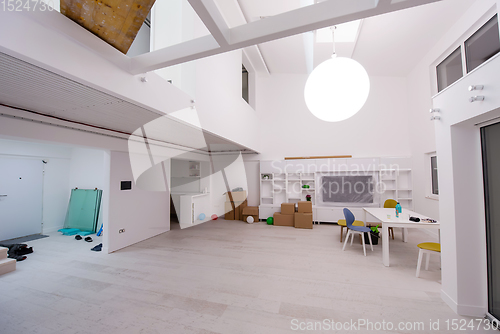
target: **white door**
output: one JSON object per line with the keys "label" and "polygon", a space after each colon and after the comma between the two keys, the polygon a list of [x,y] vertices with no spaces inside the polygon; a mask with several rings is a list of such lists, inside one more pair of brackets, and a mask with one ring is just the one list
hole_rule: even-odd
{"label": "white door", "polygon": [[35,234],[41,233],[42,229],[42,197],[43,175],[43,164],[41,160],[37,160],[17,158],[6,158],[0,157],[0,240],[5,240]]}

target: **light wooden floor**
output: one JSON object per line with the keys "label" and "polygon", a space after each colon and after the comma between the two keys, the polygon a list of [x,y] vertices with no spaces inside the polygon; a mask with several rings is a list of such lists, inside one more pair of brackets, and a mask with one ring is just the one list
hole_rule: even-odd
{"label": "light wooden floor", "polygon": [[[408,243],[403,243],[399,232],[391,246],[391,268],[382,266],[380,244],[364,258],[360,243],[356,242],[343,252],[339,237],[340,228],[335,225],[316,225],[312,231],[287,227],[269,226],[264,223],[248,224],[243,222],[218,220],[183,230],[176,229],[109,255],[89,251],[99,241],[91,243],[56,234],[28,243],[36,250],[26,261],[18,263],[17,271],[0,277],[0,333],[21,333],[291,333],[292,318],[307,321],[366,319],[372,321],[417,322],[441,321],[441,330],[432,333],[446,333],[445,319],[462,319],[440,300],[440,273],[438,256],[431,258],[430,271],[422,271],[422,278],[416,278],[417,242],[434,241],[424,231],[410,230]],[[342,330],[331,330],[327,333],[347,333]],[[416,333],[410,330],[398,333]],[[362,333],[367,331],[359,330],[352,333]]]}

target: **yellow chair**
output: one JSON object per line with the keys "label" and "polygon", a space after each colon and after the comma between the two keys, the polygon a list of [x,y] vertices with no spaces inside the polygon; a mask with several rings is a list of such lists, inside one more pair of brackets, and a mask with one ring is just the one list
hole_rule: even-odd
{"label": "yellow chair", "polygon": [[419,277],[423,256],[425,253],[426,255],[426,261],[425,270],[428,270],[430,254],[433,252],[437,252],[440,253],[441,251],[441,247],[439,243],[429,242],[424,242],[426,243],[421,243],[416,246],[420,248],[419,253],[417,266],[416,273],[416,277]]}
{"label": "yellow chair", "polygon": [[[348,227],[346,225],[346,220],[344,219],[339,219],[337,223],[340,227],[341,225],[340,241],[342,244],[343,236],[343,231],[344,227]],[[353,222],[353,226],[364,226],[364,222],[362,221],[356,220]]]}
{"label": "yellow chair", "polygon": [[[387,199],[384,203],[384,208],[395,208],[398,202],[392,199]],[[394,241],[394,232],[393,227],[389,227],[389,237],[390,237],[392,233],[392,238]]]}

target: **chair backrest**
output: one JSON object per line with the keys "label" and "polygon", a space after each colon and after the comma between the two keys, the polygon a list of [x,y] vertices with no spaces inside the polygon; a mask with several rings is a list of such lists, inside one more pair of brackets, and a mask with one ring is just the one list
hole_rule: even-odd
{"label": "chair backrest", "polygon": [[397,201],[393,199],[387,199],[384,204],[384,208],[395,208],[397,204]]}
{"label": "chair backrest", "polygon": [[346,223],[346,225],[349,229],[352,226],[355,219],[354,215],[353,214],[349,209],[345,208],[344,207],[343,212],[345,217]]}

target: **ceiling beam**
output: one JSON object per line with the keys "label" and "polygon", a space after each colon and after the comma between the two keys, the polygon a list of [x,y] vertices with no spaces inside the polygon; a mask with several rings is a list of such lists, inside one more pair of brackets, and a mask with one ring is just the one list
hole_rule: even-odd
{"label": "ceiling beam", "polygon": [[228,45],[230,36],[229,28],[226,23],[218,8],[213,0],[188,0],[191,6],[196,12],[198,16],[202,21],[211,34],[220,46],[223,47]]}
{"label": "ceiling beam", "polygon": [[211,39],[212,43],[209,42],[208,36],[148,53],[132,58],[130,71],[133,75],[154,70],[209,56],[234,50],[322,28],[355,20],[440,1],[442,0],[407,0],[393,3],[387,0],[330,0],[309,6],[229,29],[230,39],[230,44],[215,46],[217,40]]}

